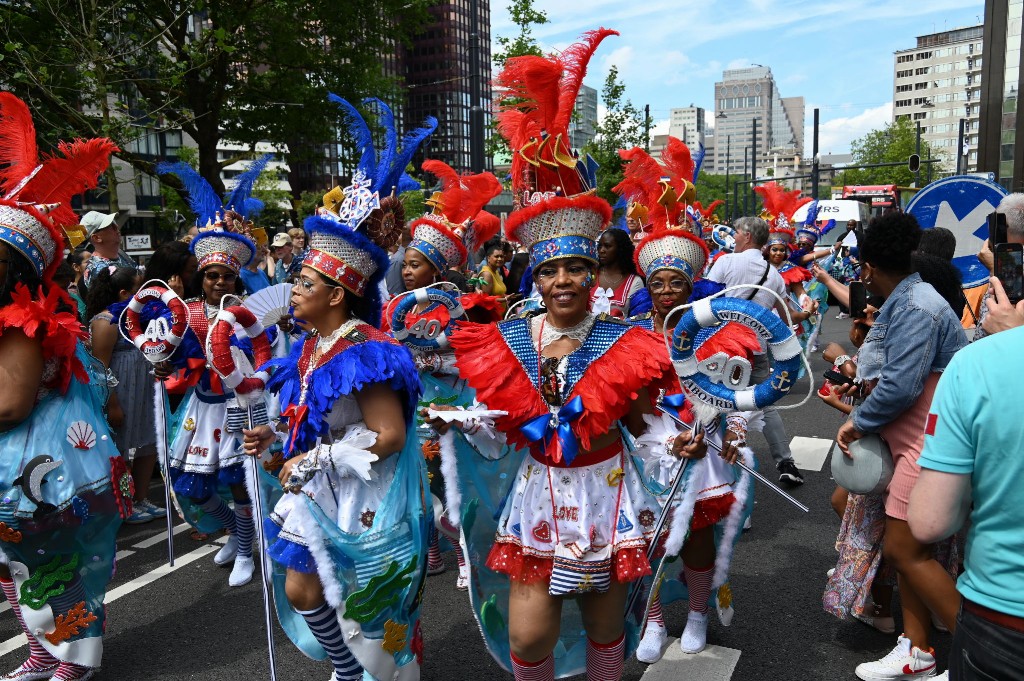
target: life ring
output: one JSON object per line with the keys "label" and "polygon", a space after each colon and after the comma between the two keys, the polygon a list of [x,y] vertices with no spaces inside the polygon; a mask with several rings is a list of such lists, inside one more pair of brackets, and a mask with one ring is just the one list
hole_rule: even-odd
{"label": "life ring", "polygon": [[242,395],[264,390],[269,374],[265,371],[258,371],[247,377],[237,365],[231,351],[231,341],[236,323],[243,328],[248,338],[252,340],[254,363],[256,367],[262,366],[272,358],[271,344],[262,324],[253,312],[241,305],[234,305],[220,309],[210,328],[208,341],[211,366],[221,378],[226,388]]}
{"label": "life ring", "polygon": [[[723,411],[749,411],[758,410],[770,405],[787,395],[797,380],[802,359],[799,340],[785,322],[770,310],[748,300],[725,297],[698,300],[682,317],[674,330],[671,357],[676,371],[687,390],[692,392],[702,401]],[[749,383],[752,366],[746,358],[728,357],[722,352],[698,362],[696,355],[696,341],[700,330],[718,326],[728,322],[738,322],[753,330],[768,347],[772,362],[772,373],[767,379],[751,387]]]}
{"label": "life ring", "polygon": [[[143,354],[147,360],[154,364],[161,362],[171,357],[181,342],[187,330],[188,311],[184,302],[169,288],[148,284],[139,290],[129,302],[123,313],[125,333],[127,337]],[[144,330],[140,315],[144,307],[150,302],[163,302],[170,310],[172,314],[170,328],[163,318],[154,319]]]}
{"label": "life ring", "polygon": [[407,327],[405,321],[407,316],[417,304],[437,303],[445,307],[449,313],[450,320],[464,319],[466,315],[458,294],[426,286],[404,294],[395,305],[391,317],[391,328],[393,337],[400,342],[423,349],[443,349],[448,347],[448,326],[442,324],[439,320],[421,319],[415,322],[411,327]]}

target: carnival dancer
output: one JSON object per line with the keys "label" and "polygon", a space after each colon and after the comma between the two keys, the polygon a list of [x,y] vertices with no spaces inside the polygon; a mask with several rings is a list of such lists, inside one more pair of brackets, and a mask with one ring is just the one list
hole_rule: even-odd
{"label": "carnival dancer", "polygon": [[0,425],[0,562],[0,587],[28,640],[29,659],[1,678],[22,681],[41,679],[65,681],[92,679],[101,663],[105,622],[104,595],[114,569],[115,537],[122,520],[132,513],[132,481],[102,414],[108,388],[105,370],[84,348],[85,333],[66,294],[51,282],[65,245],[59,226],[79,223],[70,206],[71,197],[95,186],[117,146],[104,138],[60,144],[58,154],[40,163],[34,127],[26,104],[9,93],[0,93],[0,196],[0,276],[0,373],[3,377],[0,407],[5,416]]}
{"label": "carnival dancer", "polygon": [[769,263],[779,272],[786,286],[792,307],[799,309],[801,313],[806,313],[806,318],[799,322],[798,313],[794,310],[795,331],[800,339],[802,347],[806,350],[808,346],[808,340],[821,319],[819,312],[819,302],[810,297],[804,287],[805,282],[814,281],[813,275],[805,268],[794,264],[788,259],[791,252],[794,235],[793,230],[780,227],[771,227],[769,233],[766,257]]}
{"label": "carnival dancer", "polygon": [[[642,431],[658,391],[673,379],[670,365],[654,335],[603,314],[596,317],[586,311],[597,259],[595,238],[611,218],[611,206],[589,192],[595,183],[591,164],[570,152],[565,137],[573,106],[587,63],[600,42],[614,31],[600,29],[555,57],[522,57],[509,60],[497,81],[516,98],[505,102],[498,123],[514,151],[512,172],[514,193],[521,205],[506,221],[506,236],[525,245],[547,311],[534,317],[518,317],[493,325],[463,323],[449,336],[460,372],[488,410],[497,410],[494,425],[516,452],[500,456],[502,463],[513,460],[515,472],[497,485],[507,492],[494,508],[479,500],[474,490],[462,492],[470,501],[460,516],[472,563],[470,597],[489,650],[518,679],[550,679],[586,671],[589,679],[618,679],[637,632],[625,622],[628,584],[650,572],[646,553],[658,511],[657,500],[646,490],[624,442]],[[703,456],[703,437],[681,438],[670,443],[676,455]],[[444,415],[453,408],[434,404],[434,426],[443,431],[447,426]],[[470,487],[472,475],[459,468],[459,482]],[[484,449],[489,438],[470,437]]]}
{"label": "carnival dancer", "polygon": [[[419,374],[408,350],[376,327],[381,315],[380,284],[389,263],[384,247],[398,242],[404,223],[395,219],[397,197],[381,199],[377,189],[410,185],[404,170],[416,148],[433,130],[437,122],[430,118],[428,125],[405,136],[403,149],[395,149],[392,166],[376,168],[376,155],[366,154],[337,211],[322,211],[304,222],[311,242],[291,298],[295,318],[309,333],[294,347],[290,358],[271,361],[268,389],[278,395],[283,407],[285,462],[278,476],[286,492],[266,523],[279,620],[294,643],[309,657],[331,659],[335,681],[361,680],[364,669],[377,679],[418,679],[422,652],[419,606],[430,520],[425,501],[428,497],[423,456],[419,453],[412,419],[420,393]],[[257,455],[279,436],[267,425],[246,432],[246,450]],[[358,115],[349,103],[330,95],[350,118]]]}
{"label": "carnival dancer", "polygon": [[[698,470],[689,478],[688,486],[696,494],[687,536],[679,554],[683,562],[689,609],[686,626],[680,638],[680,648],[687,653],[698,653],[705,647],[710,602],[714,602],[725,626],[732,622],[731,592],[725,581],[732,552],[732,542],[720,543],[718,551],[721,555],[716,561],[715,525],[722,523],[725,536],[738,537],[738,528],[745,518],[749,485],[737,491],[738,477],[730,465],[737,459],[738,448],[745,443],[746,416],[736,412],[728,419],[719,417],[707,432],[708,441],[717,444],[724,454],[708,456],[696,464]],[[645,277],[654,307],[651,312],[627,321],[660,334],[671,334],[681,315],[668,314],[683,303],[721,290],[721,285],[697,280],[698,289],[695,293],[695,281],[705,267],[710,254],[702,239],[681,228],[661,223],[637,246],[636,265]],[[672,595],[681,591],[675,584],[654,583],[644,635],[636,651],[637,660],[652,664],[661,658],[667,637],[662,610],[662,595],[667,589]],[[744,346],[744,341],[755,351],[758,344],[751,331],[738,324],[729,324],[728,330],[716,335],[716,342],[703,344],[702,353],[710,356],[720,349],[724,340],[731,355]],[[668,490],[680,472],[678,462],[669,454],[649,467],[662,488]],[[664,407],[685,413],[686,422],[695,423],[693,411],[677,384],[667,389],[663,401]],[[644,173],[643,164],[630,162],[624,172],[629,184],[633,200],[646,181],[635,176]],[[651,424],[658,427],[641,437],[641,443],[676,433],[675,427],[662,419]],[[647,179],[647,203],[655,202],[662,190]],[[662,495],[660,502],[668,504],[667,495]],[[711,589],[717,572],[720,580]]]}
{"label": "carnival dancer", "polygon": [[[474,251],[496,234],[501,227],[497,218],[483,211],[483,206],[501,192],[501,184],[492,173],[460,175],[444,162],[427,159],[422,169],[438,178],[443,187],[426,202],[434,210],[410,223],[412,240],[405,250],[402,275],[406,291],[411,292],[436,286],[450,269],[462,269],[469,251]],[[401,340],[412,352],[423,383],[425,406],[431,402],[469,407],[475,402],[475,393],[458,375],[453,350],[438,341],[439,335],[451,322],[450,308],[443,303],[457,303],[471,320],[486,323],[500,320],[503,307],[496,297],[481,293],[463,294],[449,287],[449,296],[433,300],[423,293],[424,302],[414,302],[401,295],[388,302],[382,320],[382,328],[394,332],[393,322],[402,326]],[[458,531],[442,512],[435,517],[436,528],[431,534],[427,572],[431,575],[445,571],[438,528],[443,531],[453,545],[459,568],[456,588],[467,589],[469,581],[468,567],[458,540]],[[421,449],[427,462],[431,491],[438,500],[447,499],[439,437],[417,417],[417,428]],[[467,447],[464,438],[459,438],[458,447]]]}

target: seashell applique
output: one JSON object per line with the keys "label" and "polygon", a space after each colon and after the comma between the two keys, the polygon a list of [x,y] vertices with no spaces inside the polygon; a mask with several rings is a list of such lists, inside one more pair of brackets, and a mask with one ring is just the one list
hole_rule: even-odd
{"label": "seashell applique", "polygon": [[76,421],[69,426],[66,435],[67,440],[75,449],[88,450],[94,447],[96,443],[96,434],[94,429],[87,421]]}

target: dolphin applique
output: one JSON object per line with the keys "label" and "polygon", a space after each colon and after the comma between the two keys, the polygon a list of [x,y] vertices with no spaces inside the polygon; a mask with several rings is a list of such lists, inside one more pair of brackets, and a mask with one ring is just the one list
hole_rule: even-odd
{"label": "dolphin applique", "polygon": [[62,465],[62,461],[55,461],[51,455],[40,455],[32,459],[26,464],[20,477],[14,480],[13,484],[20,486],[26,497],[37,505],[36,518],[56,510],[56,506],[43,501],[41,485],[46,483],[45,476],[49,473]]}

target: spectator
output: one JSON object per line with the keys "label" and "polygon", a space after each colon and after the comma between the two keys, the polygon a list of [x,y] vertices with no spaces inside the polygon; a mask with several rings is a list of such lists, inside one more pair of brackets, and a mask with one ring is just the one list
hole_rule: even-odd
{"label": "spectator", "polygon": [[939,382],[928,418],[920,464],[923,470],[910,498],[909,523],[915,539],[924,545],[951,536],[970,519],[964,571],[956,583],[962,599],[950,657],[951,679],[1019,679],[1024,665],[1024,554],[1020,550],[1024,513],[1020,500],[1020,484],[1024,477],[1024,420],[1009,417],[1005,405],[1024,397],[1024,392],[1016,372],[1006,370],[1006,360],[1019,355],[1024,343],[1024,329],[1016,328],[976,343],[954,356]]}
{"label": "spectator", "polygon": [[929,645],[930,608],[950,631],[954,629],[958,597],[951,577],[934,558],[932,547],[916,541],[907,524],[907,501],[920,470],[917,462],[923,442],[926,417],[938,376],[966,341],[957,316],[932,286],[912,271],[912,254],[920,240],[920,228],[912,215],[894,211],[872,221],[859,244],[862,261],[862,280],[868,292],[886,298],[863,344],[870,345],[881,373],[862,403],[840,429],[835,440],[847,456],[850,444],[867,433],[880,433],[890,447],[896,470],[886,492],[884,558],[896,571],[900,589],[904,630],[893,651],[878,661],[863,663],[855,669],[860,679],[914,678],[933,675],[935,664],[934,652]]}
{"label": "spectator", "polygon": [[956,245],[956,237],[950,230],[940,227],[934,227],[922,231],[921,239],[918,247],[917,252],[932,255],[940,258],[948,262],[952,261],[955,255]]}
{"label": "spectator", "polygon": [[390,264],[387,272],[385,276],[385,283],[388,293],[392,296],[398,295],[405,291],[405,285],[402,276],[402,266],[404,259],[406,249],[412,240],[411,229],[411,222],[408,222],[402,232],[400,247],[390,256]]}
{"label": "spectator", "polygon": [[250,263],[241,269],[240,276],[244,284],[246,294],[250,295],[270,286],[271,282],[266,272],[259,267],[265,260],[268,249],[265,243],[257,247],[257,253]]}
{"label": "spectator", "polygon": [[484,246],[483,252],[485,261],[480,270],[479,277],[481,281],[477,286],[477,291],[505,299],[507,289],[502,276],[502,268],[504,264],[504,248],[500,237],[495,237]]}
{"label": "spectator", "polygon": [[70,261],[70,255],[68,259],[62,260],[52,278],[53,284],[65,290],[68,294],[74,303],[76,308],[75,312],[80,322],[84,320],[86,312],[86,305],[76,290],[71,289],[74,283],[75,271]]}
{"label": "spectator", "polygon": [[[991,286],[983,301],[979,316],[979,324],[973,339],[978,340],[990,334],[1024,325],[1024,301],[1014,306],[1008,302],[1001,284],[997,277],[990,279]],[[1005,214],[1007,226],[1007,240],[1011,243],[1024,243],[1024,193],[1013,193],[1003,198],[997,207],[996,212]],[[993,268],[992,252],[990,245],[987,240],[978,257],[992,272]]]}
{"label": "spectator", "polygon": [[644,281],[637,273],[633,260],[635,248],[627,231],[615,228],[611,228],[604,231],[598,239],[598,258],[597,279],[590,293],[590,306],[593,313],[608,313],[617,318],[625,318],[637,314],[631,310],[631,297],[645,288]]}
{"label": "spectator", "polygon": [[[734,224],[736,245],[733,253],[723,255],[717,259],[708,274],[707,279],[729,287],[744,284],[754,284],[762,286],[771,291],[751,289],[747,292],[737,292],[736,297],[750,300],[768,309],[775,309],[785,319],[785,307],[771,293],[775,294],[784,302],[787,298],[787,290],[782,275],[763,258],[761,250],[767,243],[769,230],[767,223],[763,219],[755,217],[743,217]],[[780,415],[773,407],[764,410],[764,421],[763,432],[779,474],[780,481],[792,484],[802,484],[804,480],[793,460],[788,438]],[[751,383],[758,383],[766,379],[771,371],[767,356],[764,352],[755,355]],[[802,322],[810,316],[807,311],[792,313],[794,323]]]}
{"label": "spectator", "polygon": [[267,273],[274,284],[284,283],[288,280],[289,270],[294,261],[293,245],[291,237],[286,233],[279,233],[274,237],[271,248],[275,249],[273,265],[268,264]]}
{"label": "spectator", "polygon": [[192,289],[191,285],[197,270],[197,258],[190,252],[188,244],[182,241],[170,241],[160,245],[154,252],[147,265],[146,272],[147,279],[154,279],[164,281],[180,298],[187,299],[198,295],[198,290]]}
{"label": "spectator", "polygon": [[105,214],[94,211],[90,211],[82,217],[81,221],[87,235],[94,247],[94,254],[89,260],[84,276],[86,287],[90,285],[92,277],[100,271],[112,265],[119,267],[132,267],[138,269],[137,263],[126,253],[120,248],[121,240],[119,227],[116,221],[116,214]]}

